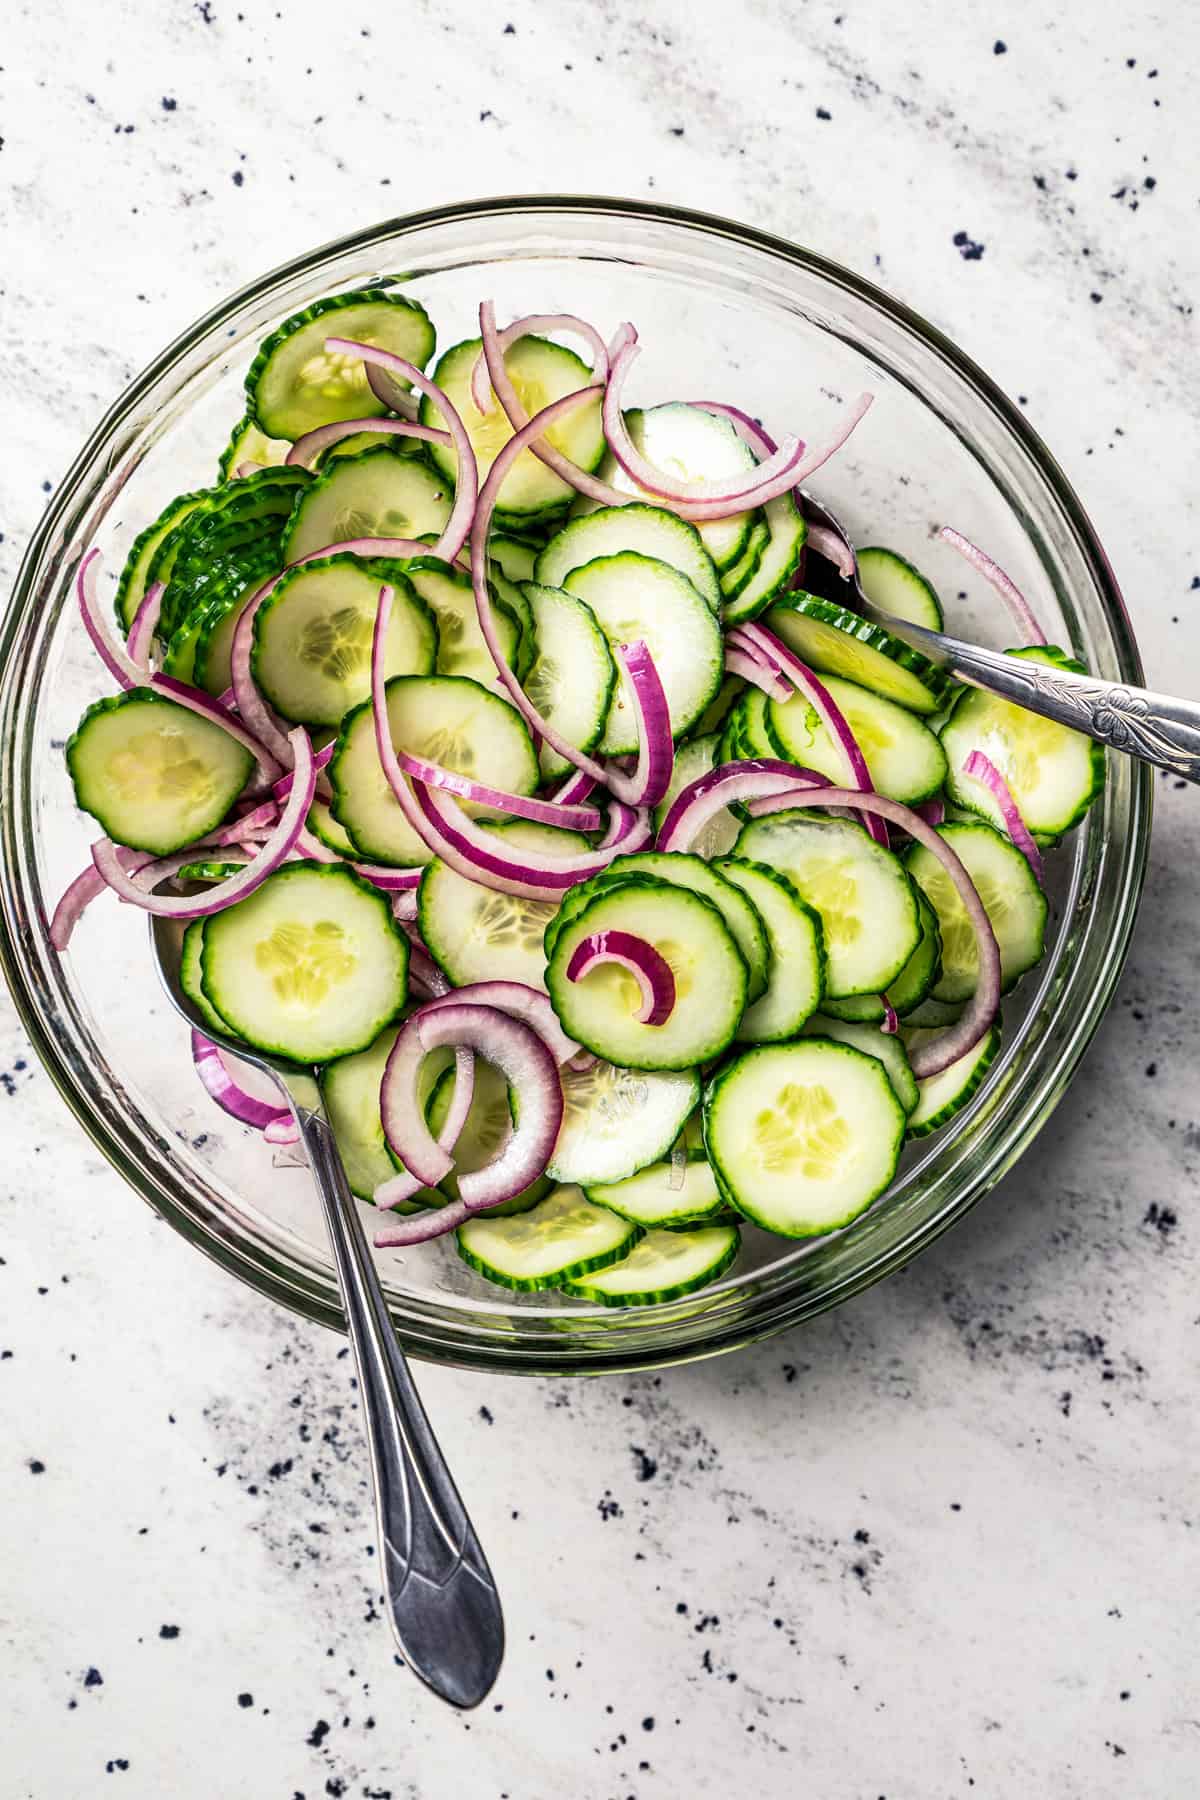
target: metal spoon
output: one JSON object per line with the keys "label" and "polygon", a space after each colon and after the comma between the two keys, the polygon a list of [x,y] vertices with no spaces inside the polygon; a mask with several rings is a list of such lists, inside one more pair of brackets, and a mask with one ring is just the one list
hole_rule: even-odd
{"label": "metal spoon", "polygon": [[504,1655],[504,1628],[500,1601],[489,1567],[432,1431],[395,1334],[369,1248],[311,1068],[302,1069],[219,1034],[198,1012],[180,984],[181,929],[174,921],[151,918],[152,947],[167,996],[178,1013],[215,1044],[275,1078],[296,1118],[323,1204],[355,1362],[372,1467],[383,1580],[393,1632],[407,1664],[436,1695],[461,1709],[475,1707],[493,1686]]}
{"label": "metal spoon", "polygon": [[985,690],[1030,711],[1077,730],[1099,742],[1195,783],[1200,783],[1200,703],[1167,696],[984,649],[890,615],[871,603],[862,588],[848,534],[828,508],[802,489],[803,510],[810,523],[826,527],[843,541],[855,566],[853,576],[845,582],[853,609],[882,626],[960,681]]}

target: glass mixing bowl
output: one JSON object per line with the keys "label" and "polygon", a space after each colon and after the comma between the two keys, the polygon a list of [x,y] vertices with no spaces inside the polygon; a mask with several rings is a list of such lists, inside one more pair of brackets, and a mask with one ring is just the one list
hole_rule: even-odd
{"label": "glass mixing bowl", "polygon": [[[101,545],[110,582],[135,535],[174,493],[208,484],[243,402],[241,381],[258,341],[282,319],[319,297],[381,279],[410,284],[436,322],[441,347],[473,334],[479,298],[493,295],[500,318],[566,309],[610,331],[626,316],[637,323],[644,348],[631,399],[725,398],[818,442],[849,399],[866,387],[877,396],[868,418],[815,485],[860,542],[883,542],[912,557],[941,589],[959,634],[1002,647],[1009,630],[992,597],[930,530],[946,520],[989,549],[1028,594],[1056,639],[1106,678],[1140,681],[1138,652],[1110,567],[1074,492],[1023,417],[952,343],[880,290],[809,252],[724,220],[623,201],[538,198],[476,202],[389,222],[306,254],[223,302],[153,361],[102,421],[61,484],[29,547],[0,636],[1,958],[28,1033],[64,1097],[104,1154],[174,1227],[243,1281],[316,1321],[341,1324],[338,1290],[309,1177],[211,1106],[192,1071],[186,1030],[161,996],[143,918],[104,898],[88,912],[66,957],[50,949],[46,920],[67,881],[86,863],[95,825],[76,811],[61,749],[86,703],[110,687],[79,625],[69,579],[87,545]],[[817,1242],[791,1243],[748,1229],[734,1271],[704,1294],[628,1312],[587,1307],[555,1294],[511,1295],[473,1275],[445,1242],[379,1257],[400,1339],[413,1355],[510,1372],[601,1371],[666,1363],[724,1351],[813,1316],[903,1265],[984,1195],[1027,1147],[1062,1095],[1111,997],[1132,929],[1146,861],[1151,789],[1146,767],[1110,755],[1108,786],[1083,827],[1049,858],[1052,910],[1045,960],[1006,1007],[1004,1047],[979,1093],[947,1130],[910,1148],[892,1191],[846,1230]]]}

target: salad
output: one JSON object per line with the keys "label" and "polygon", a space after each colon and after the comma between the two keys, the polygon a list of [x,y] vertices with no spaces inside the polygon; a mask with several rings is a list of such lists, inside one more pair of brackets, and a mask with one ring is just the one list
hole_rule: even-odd
{"label": "salad", "polygon": [[[584,319],[548,313],[498,327],[490,301],[479,305],[479,335],[435,355],[435,325],[411,294],[379,286],[318,301],[269,336],[246,374],[247,405],[209,487],[179,495],[135,540],[116,584],[114,633],[91,551],[76,574],[82,622],[119,691],[90,705],[65,750],[77,800],[103,832],[54,914],[51,940],[63,952],[85,908],[104,893],[183,926],[182,985],[213,1032],[315,1072],[354,1192],[386,1215],[376,1244],[403,1247],[453,1232],[460,1257],[492,1283],[629,1307],[702,1289],[730,1268],[746,1225],[798,1240],[845,1227],[890,1187],[905,1142],[945,1125],[977,1090],[1000,1044],[1000,997],[1041,959],[1047,913],[1041,855],[1082,818],[1103,785],[1103,752],[1082,736],[951,681],[920,654],[853,609],[852,577],[890,614],[940,629],[943,614],[931,584],[903,557],[806,521],[803,489],[867,413],[864,394],[820,448],[769,433],[733,403],[671,399],[632,408],[625,391],[641,345],[627,323],[608,342]],[[275,1084],[195,1031],[195,1069],[217,1105],[278,1144],[297,1134]],[[984,553],[948,528],[942,532],[1010,604],[1023,641],[1009,653],[1079,668],[1046,641],[1022,596]]]}

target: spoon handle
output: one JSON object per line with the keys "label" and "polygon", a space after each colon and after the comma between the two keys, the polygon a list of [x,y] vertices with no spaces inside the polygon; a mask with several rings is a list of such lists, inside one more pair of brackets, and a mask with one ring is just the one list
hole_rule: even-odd
{"label": "spoon handle", "polygon": [[918,650],[923,650],[959,680],[988,691],[1023,708],[1084,733],[1100,743],[1200,784],[1200,703],[1161,694],[977,647],[872,610],[871,614]]}
{"label": "spoon handle", "polygon": [[322,1201],[341,1287],[362,1401],[373,1474],[383,1582],[394,1635],[410,1668],[441,1698],[462,1709],[476,1706],[492,1687],[503,1658],[504,1630],[500,1601],[487,1562],[433,1433],[392,1326],[372,1256],[328,1121],[296,1096],[294,1109]]}

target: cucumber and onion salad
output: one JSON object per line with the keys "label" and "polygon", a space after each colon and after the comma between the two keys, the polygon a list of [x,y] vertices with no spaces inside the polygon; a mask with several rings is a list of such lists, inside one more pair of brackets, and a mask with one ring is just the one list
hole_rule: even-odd
{"label": "cucumber and onion salad", "polygon": [[[953,691],[940,670],[849,606],[853,550],[804,518],[798,493],[866,413],[865,395],[815,452],[721,401],[623,404],[638,335],[624,324],[610,341],[572,315],[535,315],[499,329],[485,300],[476,335],[436,354],[435,326],[409,289],[380,285],[316,302],[269,336],[247,373],[247,402],[209,487],[181,494],[136,536],[115,591],[117,635],[98,596],[95,552],[77,572],[82,622],[120,692],[89,707],[65,751],[78,802],[104,832],[51,922],[57,949],[102,891],[184,925],[182,982],[213,1032],[313,1070],[356,1194],[391,1214],[377,1244],[404,1247],[454,1231],[460,1256],[486,1279],[518,1292],[554,1287],[597,1306],[660,1304],[705,1288],[732,1266],[746,1223],[797,1240],[846,1227],[890,1187],[905,1141],[940,1127],[970,1101],[998,1049],[1000,996],[1041,958],[1047,910],[1040,855],[1081,819],[1103,783],[1104,757],[1088,740],[976,691]],[[244,1064],[195,1031],[195,1066],[217,1104],[276,1143],[295,1134],[288,1112]],[[874,545],[856,559],[865,590],[897,614],[940,625],[938,596],[911,562]],[[1022,596],[981,550],[943,532],[1015,609],[1024,642],[1011,654],[1057,662]]]}

